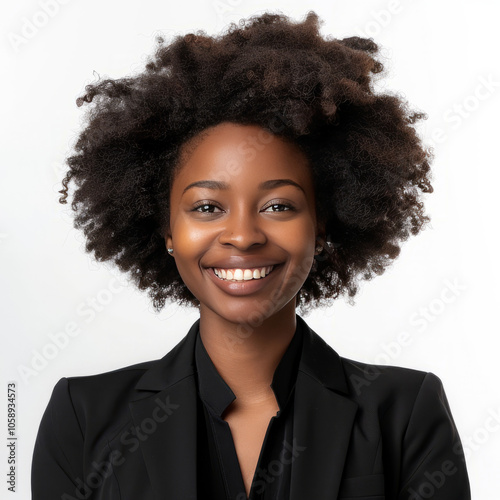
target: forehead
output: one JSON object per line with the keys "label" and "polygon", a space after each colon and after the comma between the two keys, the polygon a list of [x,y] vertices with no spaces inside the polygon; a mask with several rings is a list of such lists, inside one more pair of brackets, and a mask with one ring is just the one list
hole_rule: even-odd
{"label": "forehead", "polygon": [[311,180],[311,171],[307,158],[297,145],[257,125],[245,125],[229,122],[225,122],[206,129],[185,143],[182,148],[177,179],[185,181],[194,178],[218,178],[230,184],[245,180],[246,177],[292,176],[305,183]]}

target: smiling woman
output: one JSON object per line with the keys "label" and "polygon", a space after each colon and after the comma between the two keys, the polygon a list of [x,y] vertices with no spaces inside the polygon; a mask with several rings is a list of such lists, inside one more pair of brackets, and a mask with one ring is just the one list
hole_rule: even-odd
{"label": "smiling woman", "polygon": [[[307,159],[297,147],[277,137],[255,152],[250,161],[241,155],[240,147],[249,136],[257,136],[260,127],[225,122],[210,128],[203,140],[181,165],[173,182],[170,195],[170,222],[165,234],[167,247],[172,248],[176,266],[185,285],[200,302],[201,331],[215,331],[223,325],[211,324],[218,316],[235,325],[249,323],[256,310],[255,304],[269,301],[272,293],[274,307],[267,315],[277,314],[285,321],[295,317],[296,297],[312,265],[317,234],[313,180]],[[222,181],[229,165],[232,169],[229,182]],[[260,273],[263,268],[271,268],[272,272],[262,279]],[[259,274],[254,280],[254,272]]]}
{"label": "smiling woman", "polygon": [[420,195],[432,191],[428,153],[413,128],[423,114],[412,112],[399,96],[375,93],[372,78],[384,68],[376,58],[378,47],[370,38],[324,39],[319,33],[319,17],[311,11],[299,24],[282,15],[266,13],[235,24],[217,38],[202,33],[178,36],[167,46],[161,37],[155,56],[140,75],[88,85],[78,104],[93,104],[68,164],[60,201],[65,204],[71,180],[77,185],[72,199],[76,227],[83,230],[95,259],[113,261],[142,290],[147,290],[158,312],[167,300],[198,308],[200,316],[180,343],[162,358],[102,374],[61,379],[55,387],[40,426],[33,457],[32,488],[34,500],[51,498],[272,500],[383,499],[470,500],[469,484],[461,443],[440,379],[432,373],[391,366],[370,365],[340,357],[296,312],[330,304],[343,293],[352,301],[360,281],[382,274],[400,252],[399,243],[418,233],[428,221]]}

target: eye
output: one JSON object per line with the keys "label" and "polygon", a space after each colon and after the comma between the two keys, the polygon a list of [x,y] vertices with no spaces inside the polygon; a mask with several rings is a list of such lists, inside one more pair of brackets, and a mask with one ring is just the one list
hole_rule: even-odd
{"label": "eye", "polygon": [[196,205],[195,206],[192,211],[200,213],[214,213],[211,209],[205,210],[210,207],[215,208],[220,208],[215,205],[211,203],[205,201],[201,201],[203,202],[200,202]]}
{"label": "eye", "polygon": [[[272,212],[275,212],[292,211],[296,209],[291,205],[287,203],[272,203],[272,204],[267,207],[266,207],[265,211],[269,208],[273,208]],[[273,209],[277,207],[281,207],[285,209],[286,210],[275,210]]]}
{"label": "eye", "polygon": [[[206,201],[201,201],[196,204],[192,210],[194,212],[208,214],[219,213],[214,211],[214,209],[218,209],[220,211],[224,210],[213,203]],[[295,211],[295,208],[287,202],[282,201],[281,203],[276,202],[269,205],[262,211],[270,211],[267,209],[271,209],[271,212],[276,212]]]}

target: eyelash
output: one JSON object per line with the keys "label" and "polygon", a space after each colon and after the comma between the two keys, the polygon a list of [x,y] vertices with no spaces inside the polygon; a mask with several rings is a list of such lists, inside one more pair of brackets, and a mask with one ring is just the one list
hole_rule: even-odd
{"label": "eyelash", "polygon": [[[272,203],[266,207],[266,210],[271,207],[276,206],[285,206],[288,210],[271,211],[275,213],[290,211],[295,211],[295,207],[287,203],[282,200],[276,200],[279,202]],[[221,209],[216,204],[205,201],[201,201],[196,203],[192,211],[200,213],[215,213],[213,212],[204,212],[197,210],[201,207],[207,207],[205,206],[215,207]]]}

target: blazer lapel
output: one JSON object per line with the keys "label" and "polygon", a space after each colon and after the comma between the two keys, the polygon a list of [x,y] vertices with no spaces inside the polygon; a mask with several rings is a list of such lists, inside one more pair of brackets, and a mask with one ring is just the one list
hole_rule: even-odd
{"label": "blazer lapel", "polygon": [[197,496],[197,446],[197,397],[193,362],[194,344],[199,323],[198,319],[192,326],[188,333],[172,350],[141,377],[136,385],[137,395],[142,397],[128,403],[135,426],[145,436],[144,440],[139,437],[140,447],[155,497],[159,500],[196,500]]}
{"label": "blazer lapel", "polygon": [[304,343],[295,390],[295,407],[293,433],[294,437],[290,500],[302,500],[307,497],[317,500],[332,500],[337,499],[352,428],[358,405],[346,397],[348,390],[340,356],[297,315],[297,320],[304,329]]}

